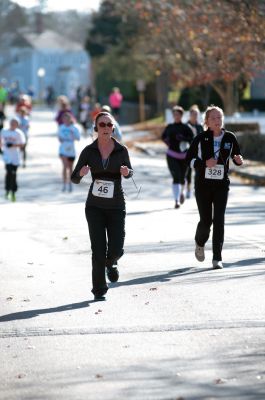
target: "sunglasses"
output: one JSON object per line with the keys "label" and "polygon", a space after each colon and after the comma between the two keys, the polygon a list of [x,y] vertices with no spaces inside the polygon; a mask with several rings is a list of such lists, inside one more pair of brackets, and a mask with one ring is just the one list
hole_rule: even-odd
{"label": "sunglasses", "polygon": [[113,127],[113,123],[109,122],[107,123],[103,122],[99,122],[98,125],[99,127],[103,128],[107,127],[112,128]]}

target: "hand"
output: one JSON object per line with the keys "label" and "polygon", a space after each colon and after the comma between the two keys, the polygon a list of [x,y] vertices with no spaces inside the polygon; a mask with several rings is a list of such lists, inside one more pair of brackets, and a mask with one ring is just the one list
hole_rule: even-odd
{"label": "hand", "polygon": [[120,172],[122,176],[128,176],[129,174],[129,170],[127,166],[121,166],[120,168]]}
{"label": "hand", "polygon": [[90,167],[88,166],[83,166],[79,172],[79,175],[82,177],[88,174],[88,173],[90,169]]}
{"label": "hand", "polygon": [[236,163],[238,165],[242,165],[243,163],[243,157],[240,155],[235,155],[233,158],[233,159]]}
{"label": "hand", "polygon": [[217,162],[218,161],[213,158],[208,159],[210,160],[206,160],[206,166],[210,168],[215,167],[217,163]]}

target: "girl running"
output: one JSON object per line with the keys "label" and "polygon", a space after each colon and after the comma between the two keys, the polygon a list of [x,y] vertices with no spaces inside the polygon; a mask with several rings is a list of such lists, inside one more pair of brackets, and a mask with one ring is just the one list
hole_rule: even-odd
{"label": "girl running", "polygon": [[69,113],[64,113],[62,120],[63,123],[59,126],[58,137],[60,144],[59,151],[59,155],[62,161],[63,166],[62,177],[63,181],[63,185],[62,190],[63,192],[67,190],[70,192],[72,191],[72,185],[70,180],[73,169],[73,165],[76,155],[75,150],[75,146],[74,142],[80,140],[80,133],[77,127],[73,123],[73,116]]}
{"label": "girl running", "polygon": [[186,160],[189,165],[195,168],[195,195],[200,217],[195,236],[195,256],[200,263],[205,260],[204,247],[209,237],[211,225],[213,224],[213,229],[212,244],[213,256],[212,263],[213,269],[219,269],[223,268],[222,259],[222,251],[224,239],[224,222],[230,182],[228,177],[229,167],[229,159],[231,158],[236,165],[242,165],[243,161],[238,143],[235,135],[223,128],[224,113],[221,108],[215,106],[211,106],[206,109],[204,124],[206,131],[200,135],[196,136],[188,151]]}

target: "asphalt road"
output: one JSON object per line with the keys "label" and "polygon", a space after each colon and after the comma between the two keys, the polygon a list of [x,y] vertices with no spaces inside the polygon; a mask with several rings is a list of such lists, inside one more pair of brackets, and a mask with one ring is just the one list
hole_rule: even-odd
{"label": "asphalt road", "polygon": [[[174,210],[171,192],[171,180],[163,157],[153,157],[138,153],[131,153],[135,183],[142,188],[138,199],[132,180],[123,182],[127,198],[127,213],[125,254],[120,263],[120,282],[111,285],[105,302],[95,303],[91,292],[90,246],[84,212],[84,204],[90,180],[89,176],[70,193],[61,193],[61,164],[57,154],[56,126],[51,112],[34,112],[32,120],[28,166],[18,172],[19,188],[16,204],[4,200],[4,167],[0,171],[1,214],[0,237],[0,400],[38,400],[157,399],[162,400],[265,399],[265,369],[264,356],[265,318],[264,273],[265,257],[265,189],[244,185],[233,177],[226,217],[226,226],[224,252],[224,270],[216,271],[211,270],[211,242],[207,246],[205,263],[198,263],[194,257],[194,234],[198,217],[194,198],[187,200],[179,210]],[[90,139],[83,139],[78,146],[78,152],[88,143]]]}

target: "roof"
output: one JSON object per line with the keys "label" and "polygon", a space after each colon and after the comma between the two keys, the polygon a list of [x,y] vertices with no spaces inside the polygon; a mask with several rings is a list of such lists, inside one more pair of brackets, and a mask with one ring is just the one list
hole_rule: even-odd
{"label": "roof", "polygon": [[0,47],[4,47],[9,48],[13,47],[26,48],[33,48],[37,50],[44,50],[71,51],[80,51],[84,50],[82,44],[75,42],[56,32],[51,30],[47,30],[40,34],[32,33],[16,32],[5,34],[1,37]]}
{"label": "roof", "polygon": [[40,34],[33,33],[25,34],[24,37],[30,45],[32,47],[39,50],[50,49],[48,50],[54,49],[63,51],[67,50],[70,51],[74,51],[83,50],[83,46],[80,43],[72,41],[64,36],[56,32],[49,30],[47,30]]}

